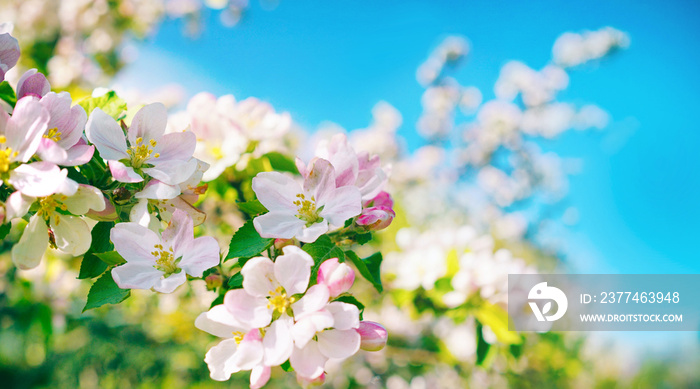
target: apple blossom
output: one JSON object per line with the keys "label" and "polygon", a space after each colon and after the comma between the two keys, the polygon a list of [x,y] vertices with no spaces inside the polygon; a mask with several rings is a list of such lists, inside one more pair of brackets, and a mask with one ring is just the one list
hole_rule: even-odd
{"label": "apple blossom", "polygon": [[110,238],[114,245],[115,250],[126,260],[126,264],[116,267],[112,271],[112,276],[119,287],[125,289],[153,289],[162,293],[170,293],[186,281],[186,274],[195,277],[201,277],[204,271],[219,264],[219,246],[215,239],[209,236],[193,238],[193,221],[184,211],[176,210],[168,226],[160,235],[136,223],[119,223],[110,231]]}
{"label": "apple blossom", "polygon": [[[24,269],[30,269],[37,266],[49,245],[71,255],[76,256],[84,254],[89,248],[91,244],[91,238],[90,229],[86,223],[79,215],[85,215],[89,210],[100,211],[104,210],[105,205],[101,191],[94,187],[87,185],[79,185],[73,181],[66,178],[61,192],[43,197],[35,198],[24,195],[19,192],[13,193],[7,201],[12,205],[13,217],[21,217],[29,208],[32,203],[36,202],[38,206],[36,213],[30,217],[28,225],[19,241],[12,249],[12,258],[17,267]],[[71,213],[65,215],[64,211]]]}
{"label": "apple blossom", "polygon": [[355,186],[336,187],[336,177],[334,167],[325,159],[315,159],[310,165],[303,183],[303,187],[291,178],[278,172],[261,172],[253,180],[252,187],[259,200],[270,212],[254,218],[254,225],[261,237],[287,239],[296,238],[303,242],[312,242],[332,228],[342,226],[344,221],[361,213],[361,194]]}
{"label": "apple blossom", "polygon": [[154,178],[168,185],[176,185],[190,178],[197,168],[197,160],[192,158],[197,138],[192,132],[186,132],[164,134],[167,121],[167,111],[161,103],[154,103],[141,108],[134,117],[126,135],[118,123],[110,116],[97,107],[90,115],[85,132],[88,140],[96,146],[102,158],[108,160],[109,167],[115,180],[128,183],[144,182],[144,175]]}
{"label": "apple blossom", "polygon": [[26,96],[33,96],[37,98],[40,98],[46,94],[51,90],[49,82],[43,74],[38,72],[37,69],[30,69],[21,76],[17,84],[17,91],[16,95],[18,100]]}

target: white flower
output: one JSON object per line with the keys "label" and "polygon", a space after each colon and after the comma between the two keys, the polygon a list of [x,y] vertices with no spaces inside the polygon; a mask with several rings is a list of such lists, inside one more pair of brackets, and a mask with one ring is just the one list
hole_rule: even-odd
{"label": "white flower", "polygon": [[332,227],[340,227],[348,219],[361,213],[362,207],[360,190],[354,186],[346,186],[336,189],[336,175],[333,166],[325,159],[316,159],[311,164],[302,187],[290,177],[277,172],[260,172],[253,180],[252,187],[259,200],[270,212],[254,218],[254,225],[261,237],[287,239],[296,238],[303,242],[313,242]]}
{"label": "white flower", "polygon": [[167,121],[167,111],[162,104],[156,103],[145,106],[136,113],[126,135],[120,126],[113,118],[97,108],[91,114],[86,126],[86,136],[97,148],[102,158],[108,160],[110,170],[115,180],[128,183],[140,182],[144,180],[144,174],[158,180],[167,185],[176,185],[190,178],[197,168],[197,160],[192,158],[196,142],[195,134],[186,132],[164,134]]}
{"label": "white flower", "polygon": [[119,287],[125,289],[152,289],[164,293],[170,293],[186,281],[186,274],[195,277],[201,277],[204,271],[219,264],[219,246],[215,239],[209,236],[193,238],[193,221],[184,211],[176,210],[168,226],[159,237],[156,233],[136,223],[120,223],[111,230],[110,238],[114,245],[116,251],[128,262],[112,270],[112,276]]}

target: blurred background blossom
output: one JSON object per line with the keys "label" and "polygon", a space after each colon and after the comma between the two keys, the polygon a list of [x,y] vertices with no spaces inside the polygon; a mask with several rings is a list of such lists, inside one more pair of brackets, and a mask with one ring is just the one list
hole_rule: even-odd
{"label": "blurred background blossom", "polygon": [[[294,152],[308,160],[318,145],[339,132],[345,132],[356,149],[379,155],[391,173],[390,186],[397,218],[372,244],[385,252],[383,295],[364,285],[362,300],[375,302],[365,310],[365,319],[385,323],[391,337],[387,348],[375,354],[365,353],[329,369],[328,387],[410,388],[457,387],[688,387],[700,386],[698,334],[519,334],[507,331],[507,273],[562,272],[678,273],[699,271],[686,238],[696,235],[697,208],[688,194],[700,185],[692,167],[699,142],[691,109],[697,102],[696,55],[690,51],[700,32],[691,17],[697,5],[657,7],[622,2],[612,5],[597,1],[585,7],[548,2],[540,4],[504,3],[505,13],[492,4],[386,3],[371,12],[357,4],[306,6],[289,2],[231,0],[7,1],[0,3],[0,14],[22,46],[20,65],[5,77],[14,82],[29,67],[47,74],[53,88],[67,88],[75,96],[88,96],[95,87],[114,89],[134,107],[160,100],[171,108],[170,129],[177,132],[188,126],[200,137],[199,156],[217,168],[204,179],[233,178],[259,156],[270,151]],[[139,294],[120,306],[80,314],[87,286],[76,278],[76,261],[50,252],[40,266],[30,271],[15,270],[6,255],[0,263],[0,377],[12,387],[222,387],[229,384],[211,381],[201,356],[215,341],[193,327],[193,318],[207,309],[216,296],[200,281],[169,295]],[[200,230],[218,238],[221,245],[244,220],[232,204],[232,194],[223,189],[220,201],[200,204],[209,216]],[[274,370],[270,387],[288,387],[294,380]],[[647,26],[663,18],[658,28],[668,35],[653,38]],[[247,377],[233,376],[234,385],[246,385]]]}

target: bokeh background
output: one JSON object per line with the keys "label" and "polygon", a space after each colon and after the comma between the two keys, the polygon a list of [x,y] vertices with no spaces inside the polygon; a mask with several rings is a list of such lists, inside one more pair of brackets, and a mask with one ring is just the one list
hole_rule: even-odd
{"label": "bokeh background", "polygon": [[[579,105],[594,103],[607,113],[607,124],[602,130],[568,131],[555,137],[535,140],[543,152],[554,151],[566,163],[568,193],[552,207],[510,208],[527,214],[529,222],[552,219],[528,239],[544,252],[557,257],[565,271],[577,273],[700,273],[694,242],[700,233],[700,209],[695,202],[700,185],[697,157],[700,140],[696,107],[700,105],[700,76],[697,72],[700,4],[692,1],[654,2],[590,0],[585,2],[533,1],[386,1],[381,3],[253,0],[247,2],[171,2],[158,11],[136,8],[136,17],[147,21],[124,27],[123,40],[113,42],[119,57],[95,55],[107,75],[91,77],[65,76],[65,85],[75,91],[88,86],[114,88],[119,94],[143,101],[167,100],[175,110],[185,108],[188,98],[201,91],[244,98],[254,96],[290,113],[298,127],[311,134],[339,126],[348,130],[365,128],[372,120],[372,108],[382,100],[399,110],[403,122],[397,130],[407,154],[435,142],[416,131],[424,109],[421,101],[425,88],[416,79],[417,69],[448,35],[467,38],[469,53],[449,75],[461,84],[478,87],[485,102],[497,96],[494,87],[505,64],[514,59],[539,70],[550,62],[554,42],[566,31],[578,32],[611,26],[627,35],[630,44],[603,58],[568,69],[569,83],[557,99]],[[156,299],[145,295],[121,309],[80,316],[80,303],[61,296],[88,288],[79,282],[62,281],[49,269],[33,282],[17,274],[2,311],[0,342],[0,375],[14,385],[103,387],[140,385],[144,387],[214,385],[201,359],[206,336],[191,330],[191,319],[177,297]],[[675,387],[700,385],[697,368],[699,333],[641,333],[573,334],[585,336],[594,360],[587,368],[596,373],[580,387]],[[506,385],[527,387],[538,382],[522,373],[504,374]],[[552,373],[550,385],[567,386],[570,376]],[[22,12],[14,12],[16,35],[22,42]],[[614,367],[595,363],[597,354],[618,360]],[[458,148],[452,137],[436,143],[449,152]],[[62,320],[51,314],[54,305],[65,306],[68,313]],[[568,343],[555,333],[540,344]],[[578,345],[564,348],[572,359],[578,358]],[[205,291],[192,290],[183,293],[197,301]],[[485,387],[504,383],[485,374]],[[156,308],[160,315],[146,315],[152,322],[144,323],[144,314]],[[10,278],[11,264],[3,263],[4,271]],[[402,382],[413,387],[408,372]],[[91,74],[77,65],[76,74]],[[476,375],[469,367],[459,374]],[[363,386],[354,378],[344,383]],[[54,74],[63,68],[53,63]],[[404,385],[395,379],[392,387]]]}

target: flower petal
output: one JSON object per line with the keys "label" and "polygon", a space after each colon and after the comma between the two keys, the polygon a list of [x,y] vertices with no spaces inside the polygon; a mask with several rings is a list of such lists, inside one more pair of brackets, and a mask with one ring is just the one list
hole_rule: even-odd
{"label": "flower petal", "polygon": [[151,265],[141,262],[133,262],[131,263],[127,263],[112,269],[111,274],[116,284],[123,289],[150,289],[160,280],[164,273],[156,269]]}
{"label": "flower petal", "polygon": [[85,134],[89,141],[96,146],[102,158],[115,161],[128,158],[126,139],[123,130],[113,118],[98,108],[95,108],[90,115],[85,128]]}
{"label": "flower petal", "polygon": [[111,173],[114,179],[120,182],[131,183],[141,182],[145,179],[142,176],[135,172],[133,168],[122,163],[118,161],[113,160],[109,160],[108,165]]}
{"label": "flower petal", "polygon": [[238,348],[237,342],[233,339],[226,339],[210,349],[206,354],[204,360],[207,364],[209,368],[211,378],[218,381],[225,381],[229,379],[232,374],[241,370],[233,363],[233,358]]}
{"label": "flower petal", "polygon": [[63,166],[77,166],[82,165],[90,161],[94,155],[95,147],[92,145],[88,145],[81,139],[78,143],[66,150],[67,154],[67,160],[63,162]]}
{"label": "flower petal", "polygon": [[264,357],[263,363],[267,366],[278,366],[285,362],[290,356],[293,350],[293,340],[291,334],[291,330],[292,322],[289,316],[284,315],[273,322],[267,330],[263,339]]}
{"label": "flower petal", "polygon": [[335,301],[328,304],[326,308],[332,315],[334,320],[334,328],[340,330],[345,330],[359,328],[360,323],[359,316],[359,310],[355,305],[336,301]]}
{"label": "flower petal", "polygon": [[223,304],[212,307],[209,311],[201,313],[195,320],[195,327],[216,336],[224,338],[231,338],[234,332],[244,332],[249,330],[235,318]]}
{"label": "flower petal", "polygon": [[301,188],[298,183],[288,176],[278,172],[260,172],[252,179],[252,187],[258,199],[269,211],[274,212],[278,211],[288,214],[296,214],[297,208],[293,203],[297,200],[296,195],[301,193]]}
{"label": "flower petal", "polygon": [[150,168],[144,168],[143,172],[158,180],[168,184],[179,184],[187,180],[197,169],[198,162],[196,158],[192,158],[188,161],[170,160],[166,161],[148,160],[154,166]]}
{"label": "flower petal", "polygon": [[324,371],[324,366],[328,359],[320,351],[316,341],[311,341],[303,349],[295,348],[290,358],[290,364],[298,374],[307,379],[313,379],[319,377]]}
{"label": "flower petal", "polygon": [[236,289],[227,292],[224,298],[224,304],[234,317],[243,324],[253,328],[262,328],[266,326],[270,323],[272,316],[272,309],[268,307],[268,300],[263,297],[256,297],[249,295],[244,289]]}
{"label": "flower petal", "polygon": [[47,109],[50,114],[50,119],[47,125],[48,129],[56,128],[60,134],[60,138],[57,142],[63,149],[68,149],[74,145],[81,139],[87,119],[86,111],[79,105],[75,105],[71,108],[72,100],[68,92],[53,93],[55,92],[49,92],[40,99],[41,104]]}
{"label": "flower petal", "polygon": [[64,200],[62,202],[73,215],[84,215],[91,209],[98,212],[105,210],[105,203],[103,194],[99,189],[89,185],[84,185],[80,184],[74,195],[68,197]]}
{"label": "flower petal", "polygon": [[311,268],[313,264],[313,260],[310,255],[296,246],[287,246],[283,248],[284,254],[276,258],[274,265],[274,273],[277,280],[284,288],[288,296],[305,292],[309,283]]}
{"label": "flower petal", "polygon": [[175,198],[181,194],[180,187],[176,185],[169,185],[157,180],[150,180],[146,185],[143,190],[135,194],[136,199],[137,198],[156,199],[160,200],[169,199]]}
{"label": "flower petal", "polygon": [[42,160],[50,162],[57,164],[62,164],[67,161],[68,157],[67,152],[62,148],[54,141],[50,139],[46,138],[42,138],[37,149],[37,153]]}
{"label": "flower petal", "polygon": [[308,193],[313,193],[317,204],[325,204],[332,191],[336,189],[335,176],[335,172],[333,167],[329,161],[320,158],[316,158],[311,163],[310,170],[304,181],[304,190]]}
{"label": "flower petal", "polygon": [[324,208],[321,212],[320,215],[332,225],[337,226],[342,226],[345,220],[360,214],[362,210],[362,199],[358,188],[351,186],[346,186],[335,190],[329,197],[327,202],[323,204]]}
{"label": "flower petal", "polygon": [[269,366],[258,365],[253,368],[251,372],[250,379],[250,389],[257,389],[261,388],[270,380],[271,370]]}
{"label": "flower petal", "polygon": [[204,236],[195,239],[184,254],[179,266],[189,275],[195,277],[201,277],[204,271],[218,265],[220,261],[220,249],[217,240],[210,236]]}
{"label": "flower petal", "polygon": [[67,179],[67,171],[58,168],[55,164],[48,162],[32,162],[34,163],[20,165],[11,172],[8,182],[25,195],[35,197],[46,197],[59,191],[62,187]]}
{"label": "flower petal", "polygon": [[91,236],[90,229],[86,223],[79,217],[68,215],[53,215],[50,220],[50,226],[53,231],[57,248],[66,253],[75,256],[83,255],[90,247],[91,243]]}
{"label": "flower petal", "polygon": [[[232,359],[232,363],[236,365],[239,370],[250,370],[261,363],[263,358],[264,353],[262,343],[259,338],[259,331],[257,328],[250,331],[238,345],[238,349]],[[258,333],[258,339],[254,339],[248,340],[250,332]]]}
{"label": "flower petal", "polygon": [[110,240],[113,242],[115,250],[128,262],[139,262],[145,265],[155,266],[155,257],[151,253],[156,245],[162,244],[160,239],[156,233],[136,223],[130,222],[128,223],[120,223],[111,229],[110,234]]}
{"label": "flower petal", "polygon": [[5,220],[2,222],[7,222],[15,218],[22,217],[28,212],[30,207],[36,199],[33,197],[27,196],[18,191],[14,191],[8,198],[5,204]]}
{"label": "flower petal", "polygon": [[278,212],[274,212],[270,212],[255,218],[254,223],[256,230],[262,238],[275,238],[290,239],[301,233],[306,222],[289,213]]}
{"label": "flower petal", "polygon": [[48,247],[48,229],[44,220],[41,216],[34,215],[30,219],[18,243],[13,246],[12,251],[12,259],[17,267],[24,270],[34,268],[38,266],[44,254]]}
{"label": "flower petal", "polygon": [[160,141],[165,131],[167,124],[167,110],[163,104],[159,103],[154,103],[142,107],[136,114],[132,120],[130,128],[128,130],[128,138],[131,145],[135,144],[137,138],[141,137],[146,144],[151,140]]}
{"label": "flower petal", "polygon": [[148,161],[152,163],[158,161],[178,161],[185,162],[189,161],[193,154],[196,146],[196,136],[193,132],[187,131],[186,132],[170,133],[163,136],[158,142],[153,152],[159,154],[159,158],[154,158]]}
{"label": "flower petal", "polygon": [[253,296],[265,297],[268,296],[270,291],[274,291],[277,287],[274,274],[274,264],[269,258],[263,257],[256,257],[247,261],[241,270],[241,273],[243,277],[243,287],[247,293]]}
{"label": "flower petal", "polygon": [[185,211],[176,210],[167,226],[161,235],[161,239],[164,244],[166,243],[174,249],[174,256],[177,258],[181,257],[190,251],[190,247],[194,240],[193,227],[193,223]]}
{"label": "flower petal", "polygon": [[318,284],[309,288],[305,295],[298,301],[293,304],[293,308],[295,317],[301,317],[306,314],[314,313],[322,309],[327,305],[329,298],[329,291],[326,285]]}
{"label": "flower petal", "polygon": [[172,274],[166,278],[158,279],[153,287],[154,290],[161,293],[171,293],[179,286],[186,282],[186,273],[182,271],[178,273]]}
{"label": "flower petal", "polygon": [[311,341],[316,334],[324,330],[333,326],[333,316],[326,310],[322,310],[304,316],[300,318],[294,318],[297,320],[291,330],[292,337],[297,348],[304,348],[308,342]]}
{"label": "flower petal", "polygon": [[359,350],[361,338],[358,332],[353,329],[345,330],[331,329],[318,334],[318,346],[321,353],[327,357],[332,358],[344,359],[353,355]]}
{"label": "flower petal", "polygon": [[308,227],[304,226],[301,232],[295,235],[296,238],[305,243],[310,243],[315,242],[318,238],[329,230],[329,226],[327,221],[323,220]]}
{"label": "flower petal", "polygon": [[38,73],[37,69],[29,69],[21,76],[17,84],[17,100],[18,100],[26,96],[33,96],[40,98],[50,91],[50,85],[44,74]]}

